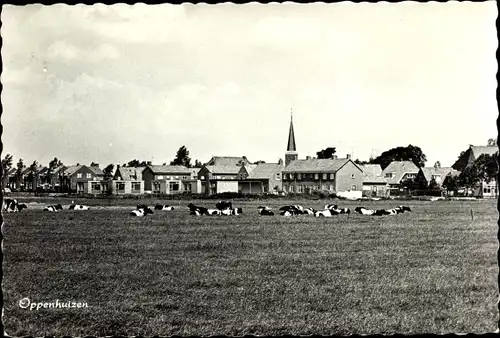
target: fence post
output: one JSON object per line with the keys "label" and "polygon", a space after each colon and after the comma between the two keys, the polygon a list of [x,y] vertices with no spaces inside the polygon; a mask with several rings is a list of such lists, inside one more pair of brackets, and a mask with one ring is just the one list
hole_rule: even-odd
{"label": "fence post", "polygon": [[474,213],[472,209],[471,210],[471,216],[472,222],[474,219]]}

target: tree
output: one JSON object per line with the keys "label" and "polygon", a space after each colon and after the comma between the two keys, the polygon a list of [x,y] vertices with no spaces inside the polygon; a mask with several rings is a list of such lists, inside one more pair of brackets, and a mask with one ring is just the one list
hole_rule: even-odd
{"label": "tree", "polygon": [[436,181],[434,177],[432,177],[430,182],[429,183],[427,188],[430,190],[440,190],[441,188],[441,187]]}
{"label": "tree", "polygon": [[467,190],[467,195],[469,190],[473,188],[480,180],[480,176],[478,171],[478,167],[474,165],[472,165],[463,169],[458,177],[458,182],[459,186],[464,186]]}
{"label": "tree", "polygon": [[358,165],[363,165],[371,163],[368,161],[362,161],[358,159],[357,159],[353,162]]}
{"label": "tree", "polygon": [[12,168],[13,159],[13,155],[9,154],[6,154],[5,158],[1,160],[2,170],[2,189],[6,188],[5,187],[6,180],[5,179],[7,176],[8,171]]}
{"label": "tree", "polygon": [[110,164],[103,169],[104,179],[107,180],[112,178],[113,177],[113,173],[114,165],[112,164]]}
{"label": "tree", "polygon": [[136,159],[130,161],[123,167],[136,167],[134,168],[140,167],[144,167],[148,165],[147,161],[142,161],[142,162]]}
{"label": "tree", "polygon": [[448,193],[450,192],[454,192],[452,193],[456,194],[459,188],[459,180],[458,176],[447,175],[442,185],[447,191]]}
{"label": "tree", "polygon": [[24,169],[24,164],[22,158],[20,158],[16,166],[17,166],[16,172],[15,175],[17,181],[21,180],[22,172]]}
{"label": "tree", "polygon": [[482,154],[474,161],[473,166],[475,166],[481,181],[482,180],[488,183],[495,179],[497,175],[498,171],[497,155]]}
{"label": "tree", "polygon": [[49,162],[49,164],[47,174],[47,179],[50,184],[52,184],[52,177],[55,169],[63,164],[62,163],[62,162],[55,157],[54,158],[54,159]]}
{"label": "tree", "polygon": [[436,161],[434,165],[434,168],[438,169],[436,168],[441,168],[441,164],[440,161]]}
{"label": "tree", "polygon": [[317,152],[316,154],[318,159],[331,159],[336,152],[336,148],[334,147],[327,147],[327,148]]}
{"label": "tree", "polygon": [[186,167],[189,168],[191,167],[191,160],[189,156],[189,152],[185,146],[184,145],[179,148],[177,152],[176,157],[170,164],[171,165],[181,165]]}
{"label": "tree", "polygon": [[38,163],[36,160],[30,165],[29,169],[30,171],[28,175],[28,181],[29,179],[32,183],[32,187],[33,191],[35,191],[37,186],[38,178]]}
{"label": "tree", "polygon": [[370,163],[375,164],[380,164],[383,170],[392,162],[395,161],[412,161],[416,166],[420,167],[424,167],[425,163],[427,159],[421,148],[410,144],[406,147],[399,147],[393,148],[384,152],[376,158],[370,161]]}
{"label": "tree", "polygon": [[255,162],[252,164],[258,165],[259,164],[266,163],[266,162],[262,160],[259,160]]}
{"label": "tree", "polygon": [[197,168],[202,168],[203,166],[203,165],[200,161],[196,159],[195,162],[194,166],[192,167]]}
{"label": "tree", "polygon": [[487,143],[487,146],[496,146],[497,144],[497,138],[490,138]]}

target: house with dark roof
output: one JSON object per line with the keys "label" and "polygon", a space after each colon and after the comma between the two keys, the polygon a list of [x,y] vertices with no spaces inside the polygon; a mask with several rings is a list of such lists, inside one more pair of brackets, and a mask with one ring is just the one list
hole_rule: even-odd
{"label": "house with dark roof", "polygon": [[442,186],[446,177],[453,171],[458,172],[451,167],[443,167],[436,166],[432,167],[421,167],[417,175],[417,180],[420,180],[428,185],[434,180],[438,186]]}
{"label": "house with dark roof", "polygon": [[241,167],[238,176],[239,181],[238,184],[238,192],[248,194],[256,194],[272,192],[278,192],[282,191],[282,181],[281,177],[283,169],[285,168],[282,160],[281,159],[276,163],[261,163],[257,165],[245,165]]}
{"label": "house with dark roof", "polygon": [[[498,152],[499,150],[497,146],[478,146],[470,145],[466,151],[462,152],[457,160],[453,165],[452,168],[459,171],[462,171],[466,168],[472,165],[481,155],[485,154],[493,156],[498,156]],[[473,188],[472,195],[477,197],[492,198],[496,198],[498,195],[498,190],[497,181],[495,180],[488,182],[482,180]]]}
{"label": "house with dark roof", "polygon": [[316,190],[320,190],[332,192],[357,191],[362,191],[363,185],[363,170],[349,158],[317,159],[293,160],[282,170],[283,192],[300,193],[309,193]]}
{"label": "house with dark roof", "polygon": [[142,172],[142,177],[144,181],[144,187],[145,191],[150,191],[155,194],[176,194],[186,192],[198,193],[201,188],[201,183],[196,178],[196,170],[178,165],[148,165]]}
{"label": "house with dark roof", "polygon": [[201,181],[201,189],[202,193],[213,194],[227,192],[238,192],[238,175],[242,166],[246,166],[251,164],[245,156],[239,157],[225,157],[213,156],[209,162],[201,168],[198,173],[198,177]]}
{"label": "house with dark roof", "polygon": [[103,171],[100,169],[98,164],[90,165],[89,166],[77,164],[78,165],[66,166],[59,170],[63,185],[68,187],[70,191],[78,193],[101,194],[103,191],[102,181],[104,177]]}
{"label": "house with dark roof", "polygon": [[384,177],[389,185],[389,188],[399,188],[402,181],[409,179],[415,179],[420,169],[420,168],[411,161],[392,161],[382,172],[382,177]]}
{"label": "house with dark roof", "polygon": [[387,197],[389,194],[389,186],[386,178],[383,177],[381,165],[377,164],[365,164],[360,166],[363,171],[363,195],[371,197]]}
{"label": "house with dark roof", "polygon": [[142,172],[147,167],[121,167],[117,164],[117,168],[114,174],[112,179],[103,182],[103,191],[114,195],[129,194],[144,194],[144,181],[142,178]]}

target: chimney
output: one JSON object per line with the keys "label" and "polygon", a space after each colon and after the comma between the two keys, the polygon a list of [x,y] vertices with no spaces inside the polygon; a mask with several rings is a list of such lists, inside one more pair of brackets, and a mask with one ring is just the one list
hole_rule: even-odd
{"label": "chimney", "polygon": [[278,165],[283,165],[283,159],[281,158],[279,158],[278,163]]}
{"label": "chimney", "polygon": [[145,162],[148,164],[146,165],[152,165],[152,162],[150,161]]}
{"label": "chimney", "polygon": [[348,154],[346,155],[347,159],[351,159],[351,154]]}
{"label": "chimney", "polygon": [[311,160],[311,156],[306,156],[306,160]]}
{"label": "chimney", "polygon": [[90,165],[93,167],[94,167],[98,168],[99,166],[99,164],[98,163],[94,163]]}

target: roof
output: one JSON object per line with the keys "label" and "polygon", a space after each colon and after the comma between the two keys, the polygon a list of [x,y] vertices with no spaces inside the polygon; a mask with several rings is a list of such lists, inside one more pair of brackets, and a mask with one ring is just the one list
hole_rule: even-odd
{"label": "roof", "polygon": [[247,178],[248,179],[267,179],[272,177],[276,171],[279,171],[285,168],[283,164],[275,163],[261,163],[257,165],[256,165],[255,169],[251,172]]}
{"label": "roof", "polygon": [[218,156],[212,156],[211,160],[207,163],[207,166],[231,166],[229,165],[238,166],[242,160],[246,163],[244,164],[251,164],[245,156],[240,157],[222,156],[224,157]]}
{"label": "roof", "polygon": [[428,183],[432,180],[433,175],[440,175],[442,179],[441,178],[441,182],[443,182],[445,177],[451,172],[454,171],[451,167],[437,167],[439,168],[431,167],[425,167],[421,168],[421,170]]}
{"label": "roof", "polygon": [[363,171],[363,177],[372,177],[381,176],[382,172],[382,169],[380,164],[367,164],[363,165],[360,165],[360,166]]}
{"label": "roof", "polygon": [[61,165],[53,169],[53,174],[57,173],[65,167],[64,165]]}
{"label": "roof", "polygon": [[294,133],[292,117],[291,116],[290,124],[289,135],[287,147],[287,151],[296,151],[296,147]]}
{"label": "roof", "polygon": [[250,175],[256,168],[259,165],[255,164],[250,164],[246,165],[239,168],[245,168],[246,172]]}
{"label": "roof", "polygon": [[419,168],[411,161],[393,161],[382,171],[382,175],[384,178],[386,173],[396,173],[391,179],[387,179],[388,184],[399,184],[401,180],[406,173],[413,173],[417,174],[419,172]]}
{"label": "roof", "polygon": [[6,173],[5,176],[10,176],[15,175],[15,174],[17,170],[17,168],[13,168],[9,169]]}
{"label": "roof", "polygon": [[143,169],[150,168],[153,172],[155,174],[167,174],[174,173],[191,174],[191,169],[184,166],[176,165],[148,165],[147,167]]}
{"label": "roof", "polygon": [[64,175],[69,176],[73,175],[76,171],[80,170],[83,166],[84,165],[73,165],[65,167],[64,171]]}
{"label": "roof", "polygon": [[103,170],[96,166],[85,166],[96,175],[103,175]]}
{"label": "roof", "polygon": [[241,168],[241,166],[231,165],[208,165],[204,167],[211,173],[214,174],[238,174]]}
{"label": "roof", "polygon": [[118,167],[116,171],[114,176],[117,177],[118,173],[122,179],[122,180],[127,181],[142,180],[142,171],[143,171],[145,167]]}
{"label": "roof", "polygon": [[382,183],[387,184],[389,180],[386,178],[382,176],[363,176],[363,183]]}
{"label": "roof", "polygon": [[471,146],[470,148],[475,159],[477,159],[480,155],[484,154],[493,155],[500,150],[499,149],[497,146]]}
{"label": "roof", "polygon": [[313,159],[299,160],[295,160],[289,163],[283,171],[283,173],[308,172],[336,172],[349,161],[353,163],[357,167],[361,170],[356,164],[349,159],[345,158],[343,159]]}

